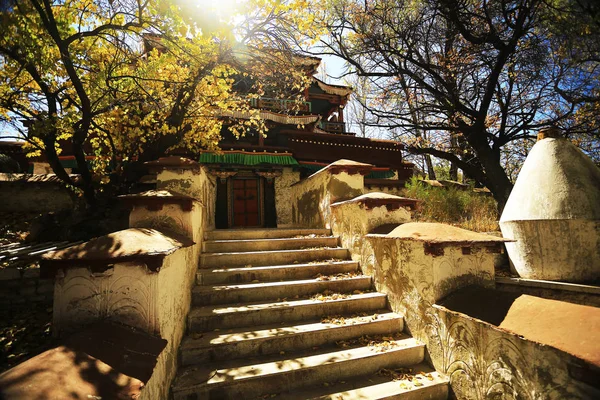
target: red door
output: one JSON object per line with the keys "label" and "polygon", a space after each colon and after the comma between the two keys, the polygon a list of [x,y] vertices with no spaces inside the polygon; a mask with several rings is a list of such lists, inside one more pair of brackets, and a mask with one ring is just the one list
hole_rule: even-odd
{"label": "red door", "polygon": [[233,179],[233,227],[242,227],[259,226],[260,224],[259,205],[259,183],[258,179]]}

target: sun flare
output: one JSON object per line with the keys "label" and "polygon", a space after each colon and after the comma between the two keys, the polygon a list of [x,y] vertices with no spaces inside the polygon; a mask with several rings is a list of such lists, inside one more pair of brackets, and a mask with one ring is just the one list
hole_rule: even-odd
{"label": "sun flare", "polygon": [[242,1],[236,0],[195,0],[197,9],[208,17],[213,17],[217,18],[222,22],[227,22],[239,12]]}

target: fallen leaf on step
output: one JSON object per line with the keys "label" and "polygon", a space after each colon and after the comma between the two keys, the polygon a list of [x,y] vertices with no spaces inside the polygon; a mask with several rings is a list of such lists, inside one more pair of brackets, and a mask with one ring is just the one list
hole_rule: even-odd
{"label": "fallen leaf on step", "polygon": [[252,280],[251,283],[259,283],[259,280]]}

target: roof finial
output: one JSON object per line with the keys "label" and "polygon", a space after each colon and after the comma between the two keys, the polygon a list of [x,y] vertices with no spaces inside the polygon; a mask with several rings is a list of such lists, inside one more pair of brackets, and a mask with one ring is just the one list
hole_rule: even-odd
{"label": "roof finial", "polygon": [[543,128],[538,132],[537,137],[537,141],[541,141],[542,139],[549,138],[562,138],[561,129],[555,126],[550,126],[548,127]]}

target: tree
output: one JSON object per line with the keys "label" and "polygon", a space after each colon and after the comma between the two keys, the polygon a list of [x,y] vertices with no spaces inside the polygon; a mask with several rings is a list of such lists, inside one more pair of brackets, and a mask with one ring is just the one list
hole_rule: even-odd
{"label": "tree", "polygon": [[[597,96],[600,86],[597,29],[590,29],[596,21],[589,18],[573,19],[575,10],[582,14],[579,4],[568,0],[545,1],[539,0],[421,0],[332,0],[311,3],[309,12],[319,27],[307,32],[307,36],[321,35],[319,44],[297,40],[295,44],[314,54],[330,54],[343,58],[358,76],[367,77],[379,95],[379,102],[371,104],[369,110],[379,124],[398,132],[413,153],[431,155],[451,162],[469,177],[488,187],[502,208],[513,185],[502,165],[502,149],[510,143],[532,138],[538,129],[550,125],[558,125],[570,135],[598,137],[597,118],[591,119],[586,107],[597,107]],[[557,15],[575,27],[563,32],[555,21]],[[585,35],[582,41],[576,35]]]}
{"label": "tree", "polygon": [[[88,204],[92,206],[102,185],[120,177],[119,172],[132,161],[158,157],[171,147],[184,147],[191,150],[216,148],[224,124],[238,136],[252,130],[262,133],[267,129],[251,108],[249,100],[278,85],[282,89],[290,87],[301,93],[307,78],[288,64],[285,70],[277,62],[286,58],[276,51],[259,52],[260,43],[251,37],[242,38],[242,43],[237,43],[230,28],[218,23],[218,17],[208,22],[204,12],[188,1],[154,0],[9,0],[0,13],[0,121],[10,125],[29,145],[34,155],[43,153],[57,176],[66,183],[80,188]],[[60,163],[58,156],[65,148],[74,154],[81,177],[81,185],[72,180]],[[244,111],[250,116],[246,119],[232,120],[223,117],[232,111]],[[282,82],[281,77],[283,71],[287,72]]]}
{"label": "tree", "polygon": [[353,91],[349,101],[346,107],[345,119],[351,130],[362,137],[374,137],[377,133],[375,127],[371,126],[372,121],[370,121],[371,117],[369,113],[367,104],[372,100],[372,91],[369,85],[371,83],[366,78],[353,75],[345,79],[345,84],[352,87]]}

